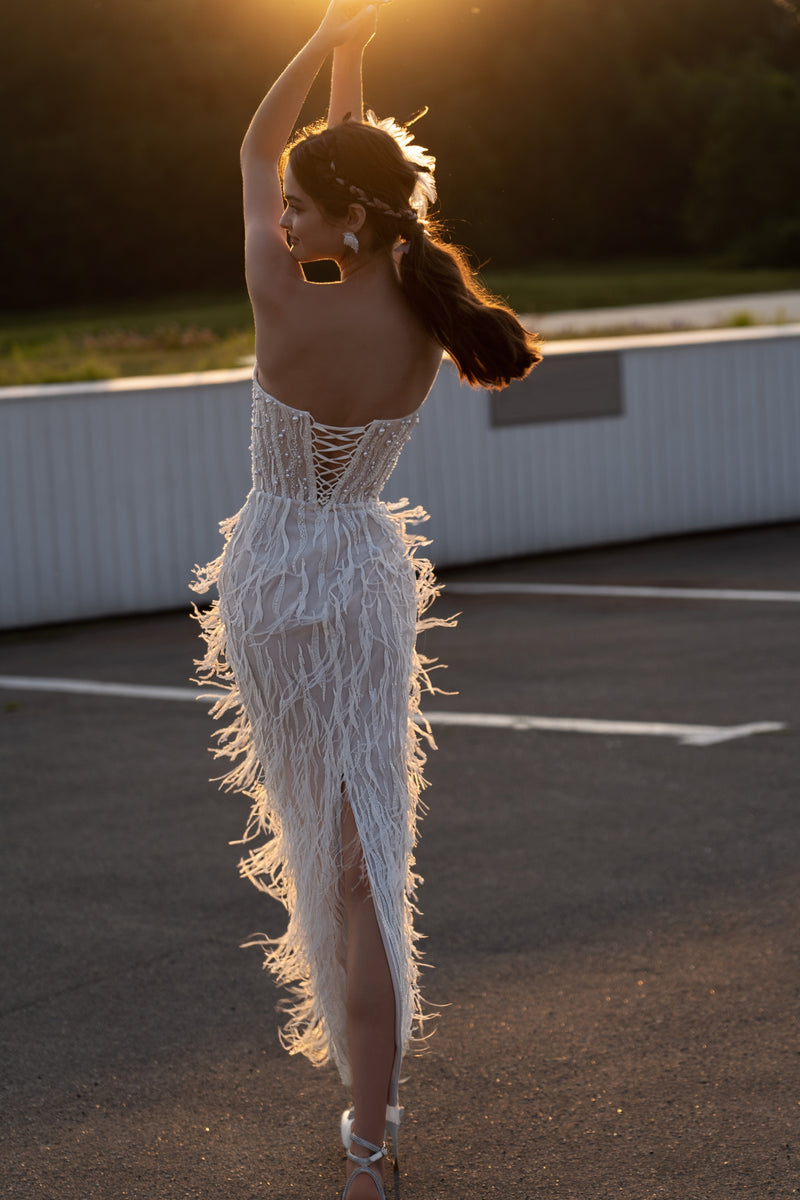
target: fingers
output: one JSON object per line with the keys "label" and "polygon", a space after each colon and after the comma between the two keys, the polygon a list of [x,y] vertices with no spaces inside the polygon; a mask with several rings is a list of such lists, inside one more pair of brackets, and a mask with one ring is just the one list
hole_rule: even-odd
{"label": "fingers", "polygon": [[384,6],[390,0],[375,0],[364,6],[354,20],[354,36],[364,35],[368,41],[374,35],[377,28],[379,8]]}
{"label": "fingers", "polygon": [[360,0],[331,0],[318,32],[333,46],[353,41],[365,44],[374,36],[377,20],[377,7],[389,0],[370,0],[369,4]]}
{"label": "fingers", "polygon": [[357,20],[363,16],[367,10],[374,9],[376,3],[388,2],[388,0],[340,0],[339,11],[341,19],[345,22]]}

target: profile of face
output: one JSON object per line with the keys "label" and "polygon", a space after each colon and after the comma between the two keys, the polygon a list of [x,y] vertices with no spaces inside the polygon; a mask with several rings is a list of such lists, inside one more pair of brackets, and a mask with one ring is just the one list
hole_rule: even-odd
{"label": "profile of face", "polygon": [[295,260],[299,262],[309,262],[325,260],[341,261],[345,253],[343,235],[349,229],[353,229],[361,223],[354,211],[360,206],[352,206],[348,216],[335,220],[327,216],[316,202],[300,185],[290,163],[285,168],[283,183],[285,208],[279,224],[286,231],[288,244]]}
{"label": "profile of face", "polygon": [[349,221],[333,221],[300,185],[288,163],[283,178],[283,194],[285,206],[281,220],[281,228],[285,230],[292,257],[299,263],[316,263],[324,259],[341,259],[344,249],[343,235]]}
{"label": "profile of face", "polygon": [[[280,227],[286,231],[288,244],[294,258],[298,261],[316,261],[332,257],[333,239],[337,232],[315,202],[300,186],[290,165],[286,165],[283,183],[285,208],[280,221]],[[338,239],[340,246],[342,239],[340,233]]]}

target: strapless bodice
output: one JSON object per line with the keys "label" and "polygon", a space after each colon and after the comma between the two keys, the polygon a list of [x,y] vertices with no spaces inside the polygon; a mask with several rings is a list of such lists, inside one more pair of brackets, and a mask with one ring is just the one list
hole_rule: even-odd
{"label": "strapless bodice", "polygon": [[322,506],[358,503],[377,499],[419,419],[418,411],[400,418],[373,420],[362,426],[331,426],[317,421],[307,411],[291,408],[272,396],[254,378],[251,437],[252,485],[258,490]]}

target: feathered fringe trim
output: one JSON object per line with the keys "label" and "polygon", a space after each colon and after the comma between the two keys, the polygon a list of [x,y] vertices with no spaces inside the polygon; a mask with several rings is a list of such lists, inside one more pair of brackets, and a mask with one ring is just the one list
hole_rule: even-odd
{"label": "feathered fringe trim", "polygon": [[[257,934],[244,945],[258,945],[277,983],[289,989],[289,997],[281,1006],[287,1017],[279,1038],[289,1053],[305,1055],[315,1066],[334,1059],[345,1083],[350,1079],[343,1003],[345,979],[341,946],[331,949],[337,932],[319,921],[321,905],[340,929],[344,920],[339,892],[321,897],[313,895],[318,881],[296,867],[298,862],[320,860],[338,831],[329,827],[297,832],[278,810],[268,741],[259,730],[271,717],[252,694],[244,696],[229,659],[228,633],[217,598],[207,609],[192,608],[206,644],[205,656],[197,662],[197,683],[221,693],[209,711],[222,724],[214,735],[213,757],[233,762],[218,780],[222,789],[248,795],[252,805],[242,843],[265,839],[240,861],[240,874],[288,909],[287,933],[277,938]],[[371,833],[353,804],[367,864],[384,878],[372,889],[398,999],[398,1039],[404,1049],[420,1047],[429,1035],[422,1027],[432,1014],[424,1011],[419,986],[419,935],[412,926],[418,877],[409,867],[420,813],[424,808],[419,796],[424,787],[425,744],[435,749],[433,733],[420,708],[422,694],[439,692],[430,679],[437,662],[413,649],[401,778],[394,781],[405,800],[404,863],[385,862],[380,844],[371,846]],[[416,633],[440,626],[453,627],[456,619],[425,616],[441,591],[430,561],[416,552],[430,541],[407,528],[429,519],[424,510],[401,501],[371,507],[390,523],[390,534],[413,565],[416,579]],[[196,569],[192,589],[201,594],[218,585],[228,549],[253,498],[253,492],[242,510],[219,525],[226,544],[220,556],[204,567]],[[311,707],[304,714],[301,744],[314,747],[326,733],[325,722]],[[297,758],[297,792],[311,800],[315,785],[304,758]],[[404,870],[402,913],[382,892],[397,892],[392,872]],[[331,1003],[331,993],[342,996],[342,1003]]]}

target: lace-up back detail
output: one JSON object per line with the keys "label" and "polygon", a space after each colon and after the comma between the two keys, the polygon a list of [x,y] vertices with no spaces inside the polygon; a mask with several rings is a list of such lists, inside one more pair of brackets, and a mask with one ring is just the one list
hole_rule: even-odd
{"label": "lace-up back detail", "polygon": [[307,411],[290,408],[269,394],[254,380],[251,456],[253,485],[256,489],[322,506],[358,503],[377,499],[418,419],[417,412],[401,418],[374,420],[363,426],[332,426],[317,421]]}
{"label": "lace-up back detail", "polygon": [[341,478],[356,455],[364,436],[364,427],[339,427],[322,424],[312,419],[311,428],[312,452],[316,485],[316,500],[323,505],[329,503],[333,497]]}

